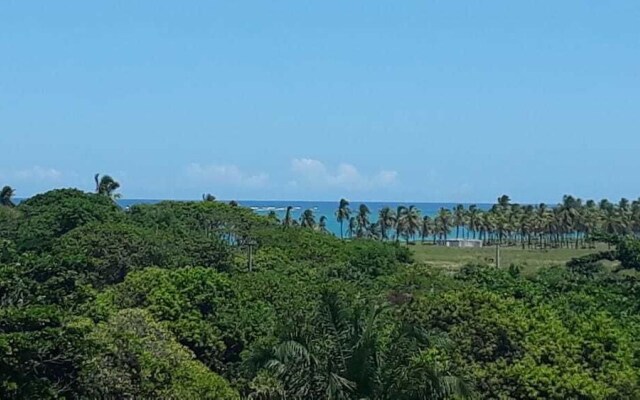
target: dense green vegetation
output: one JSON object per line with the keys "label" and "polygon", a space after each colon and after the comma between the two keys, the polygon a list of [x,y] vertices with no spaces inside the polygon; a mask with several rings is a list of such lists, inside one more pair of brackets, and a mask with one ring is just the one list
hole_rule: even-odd
{"label": "dense green vegetation", "polygon": [[[357,239],[347,241],[307,228],[318,225],[308,212],[296,227],[204,195],[202,202],[165,202],[122,210],[113,203],[115,181],[97,177],[95,195],[71,189],[54,190],[14,205],[9,188],[0,208],[0,398],[341,399],[547,398],[564,399],[632,399],[640,397],[640,286],[636,274],[640,267],[640,242],[631,235],[606,237],[612,248],[571,261],[567,266],[548,266],[525,276],[517,263],[502,269],[472,263],[452,272],[414,261],[411,248],[395,242]],[[349,230],[367,237],[368,209],[360,207],[352,230],[350,212],[338,214]],[[419,228],[416,210],[407,207],[404,225],[411,231]],[[504,230],[497,240],[524,240],[519,232]],[[394,226],[389,219],[380,234],[391,239]],[[554,234],[543,234],[543,241],[556,241]],[[617,260],[614,269],[602,260]],[[569,233],[556,240],[559,246]]]}

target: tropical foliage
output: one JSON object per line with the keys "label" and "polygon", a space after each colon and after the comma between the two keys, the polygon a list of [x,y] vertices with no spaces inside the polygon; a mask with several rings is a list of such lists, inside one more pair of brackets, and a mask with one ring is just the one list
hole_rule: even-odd
{"label": "tropical foliage", "polygon": [[431,239],[435,242],[449,238],[472,239],[482,240],[486,244],[518,245],[524,248],[593,247],[594,235],[600,234],[640,236],[640,199],[632,201],[623,198],[616,204],[603,200],[597,203],[592,200],[584,201],[569,195],[564,196],[561,202],[553,207],[543,203],[536,205],[524,205],[512,203],[508,195],[500,196],[494,205],[482,208],[477,205],[464,206],[460,204],[450,209],[442,207],[433,215],[422,215],[416,206],[399,205],[395,211],[387,206],[381,208],[372,221],[371,212],[366,204],[361,204],[356,214],[352,216],[348,200],[342,199],[336,212],[337,219],[341,226],[341,237],[344,237],[342,223],[347,222],[346,237],[351,238],[369,238],[379,240],[412,241],[418,238],[425,242]]}
{"label": "tropical foliage", "polygon": [[[247,208],[206,199],[196,202],[164,202],[121,210],[108,195],[63,189],[40,194],[13,206],[0,207],[0,398],[148,398],[401,400],[463,398],[635,399],[640,397],[640,280],[640,241],[635,237],[634,204],[584,203],[567,198],[559,207],[514,206],[505,196],[486,212],[477,207],[442,209],[434,216],[422,215],[416,207],[385,208],[374,215],[366,205],[343,205],[339,215],[351,240],[341,240],[325,233],[328,220],[308,209],[295,219],[290,209],[283,219],[258,216]],[[413,262],[409,242],[420,236],[424,241],[453,234],[458,226],[458,236],[534,246],[584,246],[595,240],[607,242],[612,249],[523,276],[517,264],[505,270],[474,264],[452,272]],[[552,215],[556,228],[523,230],[522,220]],[[618,219],[605,222],[607,213],[625,216]],[[594,214],[595,225],[580,216]]]}

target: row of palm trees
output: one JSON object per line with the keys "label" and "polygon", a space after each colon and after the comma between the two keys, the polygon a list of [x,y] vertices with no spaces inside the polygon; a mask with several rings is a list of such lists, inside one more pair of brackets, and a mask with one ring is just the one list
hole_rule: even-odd
{"label": "row of palm trees", "polygon": [[[594,233],[616,235],[640,235],[640,199],[632,201],[623,198],[616,205],[605,199],[598,202],[591,200],[585,201],[566,194],[557,206],[550,206],[543,203],[538,205],[524,205],[511,202],[510,196],[502,195],[492,207],[483,209],[475,205],[458,205],[450,209],[442,207],[434,216],[424,215],[414,206],[382,207],[374,220],[371,211],[366,204],[361,204],[353,211],[348,200],[342,198],[334,215],[340,226],[340,238],[368,238],[380,240],[410,241],[420,239],[424,242],[431,240],[435,242],[449,238],[479,239],[488,244],[497,243],[519,245],[523,247],[577,247],[591,244]],[[281,223],[285,226],[299,226],[328,233],[327,216],[322,216],[317,220],[312,209],[305,210],[298,220],[292,217],[292,207],[288,207]],[[120,184],[109,175],[95,174],[96,193],[117,200]],[[0,192],[0,206],[13,207],[15,190],[9,186],[4,186]],[[208,194],[202,196],[204,201],[215,201],[215,196]],[[277,216],[272,212],[270,217],[277,221]]]}
{"label": "row of palm trees", "polygon": [[[361,204],[353,211],[348,200],[342,198],[334,215],[340,226],[340,238],[368,238],[380,240],[410,241],[419,239],[423,242],[431,240],[435,243],[449,238],[482,240],[486,244],[498,243],[532,248],[592,246],[595,233],[615,235],[640,235],[640,199],[632,201],[623,198],[616,205],[607,200],[596,202],[592,200],[585,201],[570,195],[565,195],[560,203],[552,207],[546,204],[528,205],[512,203],[508,195],[503,195],[490,207],[481,208],[476,205],[458,205],[450,209],[442,207],[434,216],[424,215],[414,206],[383,207],[378,212],[374,222],[370,208],[365,204]],[[288,208],[282,223],[286,226],[298,225],[327,232],[326,219],[324,215],[316,225],[313,210],[304,210],[298,222],[291,217],[291,208]]]}
{"label": "row of palm trees", "polygon": [[267,216],[274,221],[279,222],[286,227],[298,226],[315,230],[326,233],[330,233],[327,227],[327,216],[321,216],[317,222],[313,210],[308,209],[303,212],[298,220],[292,217],[293,206],[288,206],[282,221],[279,220],[276,213],[272,210]]}

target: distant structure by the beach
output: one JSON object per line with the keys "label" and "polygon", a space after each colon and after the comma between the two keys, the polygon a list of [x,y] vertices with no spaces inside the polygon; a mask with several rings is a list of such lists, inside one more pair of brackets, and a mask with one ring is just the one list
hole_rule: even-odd
{"label": "distant structure by the beach", "polygon": [[442,246],[449,247],[476,248],[480,248],[483,247],[483,241],[475,239],[447,239],[438,241],[438,244]]}

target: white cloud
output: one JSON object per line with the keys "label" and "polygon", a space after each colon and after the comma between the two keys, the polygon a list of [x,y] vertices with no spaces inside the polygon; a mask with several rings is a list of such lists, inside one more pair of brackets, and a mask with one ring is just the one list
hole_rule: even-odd
{"label": "white cloud", "polygon": [[383,170],[374,175],[370,176],[361,174],[355,166],[347,163],[342,163],[333,171],[320,161],[307,158],[297,158],[292,160],[291,165],[292,171],[298,178],[296,182],[301,181],[308,185],[326,187],[335,187],[358,190],[367,190],[390,185],[396,181],[398,175],[396,171],[387,170]]}
{"label": "white cloud", "polygon": [[249,174],[243,171],[238,167],[234,165],[203,165],[196,163],[192,163],[187,168],[187,175],[192,179],[200,181],[233,186],[237,187],[256,188],[263,187],[268,183],[269,177],[266,173],[262,172],[255,174]]}
{"label": "white cloud", "polygon": [[32,167],[18,170],[0,171],[0,178],[21,181],[59,181],[63,175],[60,171],[54,168],[44,168],[36,165]]}

